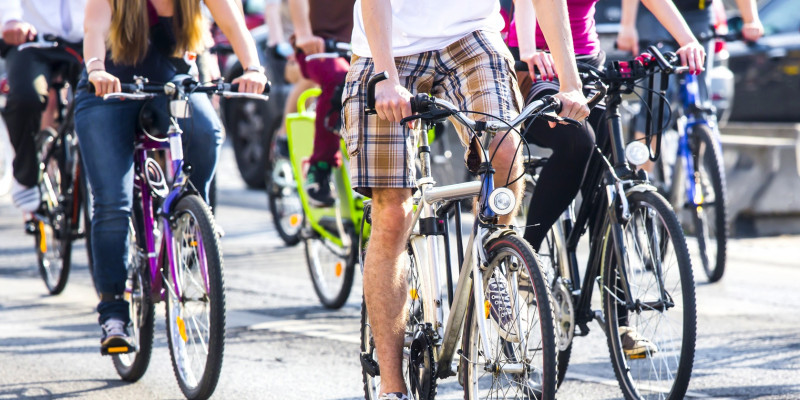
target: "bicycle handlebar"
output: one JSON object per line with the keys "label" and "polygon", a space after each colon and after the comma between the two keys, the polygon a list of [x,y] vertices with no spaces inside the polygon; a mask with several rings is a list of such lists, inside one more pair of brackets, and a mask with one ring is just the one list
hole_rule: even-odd
{"label": "bicycle handlebar", "polygon": [[[188,94],[195,93],[216,94],[231,98],[245,98],[266,101],[270,98],[266,95],[270,90],[270,82],[266,83],[264,94],[243,93],[238,92],[239,84],[235,84],[220,82],[214,85],[201,85],[192,79],[186,79],[178,83],[170,82],[165,84],[145,83],[122,83],[120,92],[109,93],[103,96],[103,100],[114,99],[120,99],[143,100],[155,97],[161,95],[172,96],[176,96],[182,93]],[[88,89],[90,93],[94,93],[95,89],[90,81]]]}

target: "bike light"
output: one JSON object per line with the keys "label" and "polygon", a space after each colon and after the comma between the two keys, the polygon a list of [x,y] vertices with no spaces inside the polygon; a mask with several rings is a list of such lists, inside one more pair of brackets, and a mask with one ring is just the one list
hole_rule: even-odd
{"label": "bike light", "polygon": [[648,160],[650,155],[649,150],[646,145],[639,141],[635,141],[628,144],[625,149],[625,155],[627,160],[632,164],[638,166],[645,164]]}
{"label": "bike light", "polygon": [[489,207],[498,215],[506,215],[512,212],[516,204],[516,200],[513,193],[509,188],[501,187],[496,189],[489,195]]}

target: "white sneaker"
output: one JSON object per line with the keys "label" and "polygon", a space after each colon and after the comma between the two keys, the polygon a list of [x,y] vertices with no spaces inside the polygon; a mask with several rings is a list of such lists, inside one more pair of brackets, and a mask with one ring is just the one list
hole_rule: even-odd
{"label": "white sneaker", "polygon": [[397,392],[399,393],[385,393],[381,394],[378,400],[409,400],[408,396],[402,393]]}
{"label": "white sneaker", "polygon": [[15,206],[21,211],[25,213],[35,213],[39,207],[41,202],[41,198],[39,190],[37,187],[27,187],[22,185],[15,180],[13,180],[11,190],[12,200]]}

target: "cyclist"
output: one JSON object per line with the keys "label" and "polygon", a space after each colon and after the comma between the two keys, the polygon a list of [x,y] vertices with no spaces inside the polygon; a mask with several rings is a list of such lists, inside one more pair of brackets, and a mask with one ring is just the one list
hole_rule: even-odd
{"label": "cyclist", "polygon": [[[52,49],[30,49],[23,51],[10,47],[5,55],[8,72],[9,91],[3,117],[7,126],[10,140],[16,153],[13,164],[14,180],[12,186],[12,199],[17,208],[27,214],[35,212],[40,204],[41,198],[37,185],[39,171],[34,138],[41,127],[42,115],[48,103],[49,92],[46,83],[50,82],[57,66],[65,64],[79,66],[81,62],[79,52],[67,47],[60,47]],[[0,4],[0,25],[2,29],[2,38],[7,46],[17,46],[26,42],[34,40],[37,35],[54,35],[79,47],[82,39],[83,10],[87,0],[2,0]]]}
{"label": "cyclist", "polygon": [[[94,215],[92,219],[93,254],[95,265],[95,282],[101,298],[97,308],[102,329],[101,348],[127,346],[131,350],[127,328],[129,320],[128,303],[123,299],[126,277],[126,261],[128,225],[132,206],[134,137],[142,102],[131,101],[103,100],[102,95],[120,91],[120,82],[132,82],[135,76],[145,76],[152,82],[166,82],[178,74],[189,70],[183,56],[184,52],[201,50],[205,27],[198,0],[87,0],[86,11],[84,51],[86,70],[78,87],[75,114],[76,128],[94,198]],[[191,180],[202,196],[206,197],[222,142],[221,125],[207,95],[191,95],[192,116],[182,124],[188,139],[184,140],[187,161],[193,166]],[[232,44],[246,72],[234,81],[242,92],[262,93],[266,82],[263,68],[259,63],[254,43],[245,26],[241,12],[230,2],[223,0],[206,0],[205,4]],[[165,112],[167,99],[153,100],[155,112]],[[163,115],[158,127],[165,132],[168,122]],[[96,93],[89,93],[89,83],[93,84]]]}
{"label": "cyclist", "polygon": [[[654,19],[653,14],[645,10],[638,10],[639,0],[623,0],[621,25],[617,40],[618,48],[638,54],[640,42],[657,43],[661,41],[669,41],[670,37],[661,25]],[[694,34],[701,39],[703,47],[707,49],[708,56],[705,62],[706,70],[713,66],[713,32],[713,10],[711,6],[712,0],[673,0],[675,5],[681,13]],[[743,18],[742,37],[748,41],[757,41],[763,34],[763,27],[758,16],[756,0],[735,0]],[[708,101],[709,74],[703,71],[697,79],[701,103]],[[636,119],[636,138],[644,137],[646,129],[646,118],[649,111],[647,107],[641,107],[640,112]],[[669,100],[675,98],[675,85],[669,85],[668,96]],[[648,162],[644,168],[652,171],[652,162]],[[656,0],[642,0],[645,5]]]}
{"label": "cyclist", "polygon": [[[551,129],[546,129],[546,122],[539,120],[534,121],[526,127],[525,135],[527,140],[541,147],[549,148],[553,151],[548,161],[542,168],[529,206],[524,237],[535,249],[539,249],[548,231],[577,194],[594,148],[595,133],[605,135],[605,132],[594,132],[593,127],[601,126],[602,110],[598,109],[591,114],[589,123],[580,128],[569,125],[558,125]],[[530,3],[517,0],[515,10],[506,14],[515,16],[507,25],[508,43],[513,53],[528,64],[530,73],[520,78],[520,84],[526,91],[527,103],[545,96],[557,93],[559,88],[552,57],[547,51],[548,45],[536,23],[536,15]],[[569,11],[572,36],[577,60],[602,69],[605,61],[605,54],[601,49],[594,22],[595,4],[598,0],[565,0]],[[667,0],[654,0],[646,3],[682,45],[676,54],[697,73],[702,67],[702,62],[694,62],[704,57],[704,50],[675,10]],[[633,331],[625,330],[623,341],[627,354],[642,354],[649,349],[653,352],[653,344]],[[535,66],[541,74],[541,79],[537,79],[533,72]]]}
{"label": "cyclist", "polygon": [[339,121],[340,110],[334,109],[331,100],[338,95],[337,89],[344,81],[350,64],[344,57],[306,60],[307,56],[325,51],[325,40],[330,39],[340,42],[350,42],[350,36],[353,29],[353,7],[356,0],[343,0],[332,2],[324,0],[289,0],[290,12],[295,29],[294,42],[296,49],[296,59],[302,73],[305,77],[319,84],[322,92],[317,100],[317,116],[315,123],[314,148],[309,161],[310,165],[305,186],[311,204],[315,206],[331,206],[335,202],[330,185],[331,167],[339,165],[341,161],[338,155],[340,137],[335,131]]}
{"label": "cyclist", "polygon": [[[410,102],[411,92],[422,92],[445,97],[463,109],[488,113],[507,120],[517,113],[521,100],[512,66],[513,61],[499,34],[503,24],[497,0],[442,0],[433,2],[421,0],[357,0],[355,7],[355,24],[352,39],[354,55],[344,90],[344,120],[346,147],[350,156],[351,180],[356,191],[373,198],[372,230],[364,268],[364,289],[381,371],[382,399],[404,399],[406,392],[401,367],[405,319],[405,279],[402,275],[401,256],[406,248],[412,209],[411,193],[415,185],[415,143],[419,130],[397,124],[401,119],[411,115]],[[562,116],[582,120],[588,116],[589,112],[571,52],[572,43],[566,23],[567,11],[563,0],[533,0],[549,13],[542,19],[543,29],[553,46],[556,68],[562,80],[558,97],[563,103]],[[517,151],[518,138],[509,136],[500,143],[501,134],[490,145],[497,186],[507,186],[509,174],[512,180],[522,173],[521,158]],[[363,110],[366,100],[366,82],[375,72],[387,71],[389,79],[378,84],[375,93],[377,116],[365,116]],[[475,171],[481,161],[476,139],[469,139],[466,132],[461,132],[463,142],[468,149],[466,160],[469,168]],[[522,189],[515,183],[512,188],[519,197]],[[505,216],[500,223],[510,223],[512,216]]]}

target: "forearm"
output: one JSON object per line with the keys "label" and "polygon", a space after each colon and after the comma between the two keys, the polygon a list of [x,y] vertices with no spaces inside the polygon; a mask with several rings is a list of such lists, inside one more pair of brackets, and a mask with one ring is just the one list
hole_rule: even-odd
{"label": "forearm", "polygon": [[104,62],[107,51],[105,40],[109,32],[111,21],[111,10],[109,2],[102,0],[89,0],[86,5],[84,25],[83,53],[87,71],[98,70],[104,70]]}
{"label": "forearm", "polygon": [[22,20],[23,12],[21,2],[20,0],[2,0],[0,3],[0,27],[6,23],[15,20],[20,21]]}
{"label": "forearm", "polygon": [[385,71],[389,74],[389,78],[395,81],[399,81],[398,73],[394,61],[392,53],[392,44],[391,40],[392,22],[391,5],[390,0],[362,0],[362,14],[364,22],[366,36],[373,59],[376,72]]}
{"label": "forearm", "polygon": [[739,9],[744,23],[751,23],[755,21],[759,20],[757,9],[756,0],[736,0],[737,5]]}
{"label": "forearm", "polygon": [[292,22],[294,26],[295,33],[299,36],[303,37],[307,37],[313,34],[309,16],[309,5],[308,0],[289,0],[289,9]]}
{"label": "forearm", "polygon": [[631,28],[635,28],[638,9],[639,1],[641,0],[622,0],[621,5],[621,18],[620,22],[621,26]]}
{"label": "forearm", "polygon": [[642,0],[643,3],[653,14],[669,32],[678,43],[682,46],[697,40],[692,33],[689,27],[671,0]]}
{"label": "forearm", "polygon": [[255,45],[251,35],[247,30],[243,14],[236,9],[231,2],[224,0],[207,0],[206,4],[220,29],[230,41],[234,51],[240,62],[243,68],[260,65]]}
{"label": "forearm", "polygon": [[582,85],[578,75],[574,54],[574,48],[566,4],[566,0],[533,0],[534,9],[550,11],[548,15],[538,21],[554,60],[562,92],[580,90]]}
{"label": "forearm", "polygon": [[269,33],[269,39],[270,45],[280,43],[285,41],[282,23],[280,13],[280,3],[268,3],[265,7],[265,21],[267,25]]}
{"label": "forearm", "polygon": [[514,13],[515,26],[519,45],[520,55],[530,56],[536,52],[536,42],[535,38],[536,26],[536,18],[532,0],[518,0],[515,2]]}

